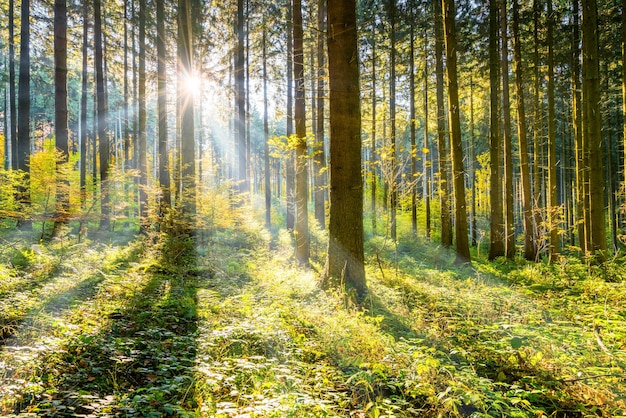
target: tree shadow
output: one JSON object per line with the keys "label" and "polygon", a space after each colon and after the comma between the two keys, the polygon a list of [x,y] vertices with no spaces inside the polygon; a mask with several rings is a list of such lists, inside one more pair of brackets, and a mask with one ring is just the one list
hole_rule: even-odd
{"label": "tree shadow", "polygon": [[160,259],[146,270],[147,279],[143,286],[129,293],[119,308],[101,319],[104,323],[96,333],[74,335],[65,341],[57,353],[52,353],[41,359],[41,383],[47,395],[24,396],[14,409],[15,414],[27,409],[41,416],[99,416],[103,414],[154,416],[170,415],[196,408],[193,397],[197,320],[197,281],[196,259],[191,239],[182,253],[173,253],[175,242],[167,242],[161,250]]}

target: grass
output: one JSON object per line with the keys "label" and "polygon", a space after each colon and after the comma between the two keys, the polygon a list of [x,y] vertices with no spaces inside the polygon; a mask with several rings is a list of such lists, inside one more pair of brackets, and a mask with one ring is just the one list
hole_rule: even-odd
{"label": "grass", "polygon": [[[32,248],[24,239],[3,247],[0,321],[11,326],[0,355],[0,414],[22,416],[208,416],[222,417],[379,416],[565,417],[626,416],[624,369],[626,346],[624,267],[618,258],[599,270],[569,257],[554,265],[501,260],[489,263],[479,259],[470,266],[456,267],[453,253],[404,233],[396,246],[378,236],[370,236],[366,248],[370,296],[363,307],[347,305],[341,294],[321,291],[317,285],[322,250],[314,253],[314,270],[308,271],[295,267],[291,238],[279,228],[269,232],[250,219],[240,218],[237,226],[226,224],[198,232],[194,241],[167,237],[113,241],[112,236],[102,237],[108,244],[87,241],[77,245],[71,238]],[[324,233],[315,230],[313,248],[323,248]]]}

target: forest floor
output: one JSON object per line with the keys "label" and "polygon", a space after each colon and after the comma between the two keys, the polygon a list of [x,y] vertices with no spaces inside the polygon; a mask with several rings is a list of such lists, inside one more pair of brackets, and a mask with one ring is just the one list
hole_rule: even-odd
{"label": "forest floor", "polygon": [[312,239],[313,267],[309,272],[295,267],[291,237],[283,230],[268,231],[251,221],[199,231],[194,241],[162,237],[138,238],[129,232],[98,234],[79,241],[70,234],[36,245],[28,235],[2,233],[0,249],[0,416],[174,416],[257,417],[274,416],[402,417],[417,416],[528,417],[626,416],[626,268],[618,258],[597,269],[570,257],[554,264],[499,260],[491,263],[479,259],[470,266],[456,267],[453,256],[436,245],[411,238],[407,231],[396,246],[379,236],[367,238],[366,251],[370,296],[363,307],[350,306],[339,294],[322,292],[316,284],[324,253],[324,235],[317,230]]}

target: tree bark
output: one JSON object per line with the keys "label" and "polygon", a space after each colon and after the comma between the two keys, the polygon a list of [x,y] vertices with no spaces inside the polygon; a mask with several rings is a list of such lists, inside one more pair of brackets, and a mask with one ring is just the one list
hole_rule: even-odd
{"label": "tree bark", "polygon": [[437,0],[433,0],[435,35],[435,60],[436,82],[437,122],[439,170],[439,190],[441,226],[441,242],[444,247],[450,247],[452,244],[452,226],[450,210],[450,198],[448,172],[448,163],[449,159],[446,134],[445,108],[444,99],[444,77],[443,54],[444,45],[443,16],[441,1]]}
{"label": "tree bark", "polygon": [[415,13],[411,10],[411,15],[409,43],[409,105],[411,153],[411,177],[410,181],[411,195],[411,211],[412,231],[417,236],[417,158],[416,135],[416,122],[415,99],[415,49],[414,45],[415,31],[414,23]]}
{"label": "tree bark", "polygon": [[583,0],[582,17],[583,73],[583,113],[584,141],[587,146],[589,158],[589,189],[590,211],[589,215],[590,223],[590,246],[589,251],[596,261],[602,262],[606,257],[607,244],[606,239],[604,182],[603,175],[603,160],[601,127],[600,90],[597,9],[597,4],[595,0]]}
{"label": "tree bark", "polygon": [[56,172],[57,176],[56,189],[56,210],[55,229],[68,222],[70,205],[69,198],[69,181],[67,169],[67,164],[69,159],[68,132],[68,101],[67,78],[67,7],[66,0],[55,0],[54,5],[54,52],[55,74],[55,133],[56,147],[58,154]]}
{"label": "tree bark", "polygon": [[157,54],[157,102],[158,124],[158,145],[159,163],[158,170],[159,174],[158,179],[161,192],[160,207],[162,215],[171,205],[170,178],[169,167],[168,140],[167,105],[167,77],[166,73],[167,53],[165,42],[166,33],[165,30],[165,0],[156,0],[156,14],[157,36],[156,40]]}
{"label": "tree bark", "polygon": [[354,293],[357,300],[363,300],[367,292],[364,265],[363,242],[363,194],[361,168],[361,120],[356,18],[356,0],[333,0],[328,3],[328,31],[327,43],[328,47],[330,114],[330,205],[328,250],[322,282],[323,287],[345,287],[350,294]]}
{"label": "tree bark", "polygon": [[525,109],[524,96],[521,46],[519,30],[519,7],[518,0],[513,0],[513,23],[515,75],[518,128],[518,138],[520,158],[522,209],[523,215],[524,237],[524,257],[528,260],[534,260],[536,256],[536,251],[534,239],[533,220],[531,192],[530,173],[527,137],[527,127]]}
{"label": "tree bark", "polygon": [[101,0],[94,0],[94,33],[95,53],[96,91],[97,115],[97,124],[99,147],[100,171],[101,195],[100,194],[101,212],[101,217],[100,228],[107,231],[110,227],[110,214],[108,184],[109,156],[108,117],[106,105],[104,75],[103,50],[102,23]]}
{"label": "tree bark", "polygon": [[146,0],[140,0],[139,5],[139,34],[138,77],[138,104],[139,108],[138,123],[137,144],[139,161],[139,202],[140,228],[144,233],[148,227],[148,207],[147,182],[148,178],[147,155],[147,134],[146,130],[147,118],[146,95],[146,15],[148,12],[146,6]]}
{"label": "tree bark", "polygon": [[304,67],[303,34],[301,0],[293,0],[293,31],[294,53],[295,103],[294,113],[296,142],[295,150],[296,158],[295,170],[296,182],[296,212],[295,227],[296,249],[296,259],[301,265],[308,266],[310,253],[308,221],[308,169],[306,134],[305,93]]}
{"label": "tree bark", "polygon": [[235,128],[236,142],[235,147],[237,154],[239,190],[245,194],[249,190],[247,174],[246,149],[246,102],[245,79],[245,34],[244,25],[245,21],[244,16],[244,0],[237,0],[237,19],[236,23],[237,37],[235,60],[235,103],[236,107],[235,112],[236,117],[235,122]]}
{"label": "tree bark", "polygon": [[514,206],[513,197],[514,197],[513,186],[513,157],[511,131],[511,117],[509,87],[508,36],[507,7],[507,0],[500,0],[501,45],[502,89],[503,127],[504,153],[504,183],[505,205],[505,231],[506,237],[505,241],[506,253],[506,257],[510,259],[514,258],[515,254]]}
{"label": "tree bark", "polygon": [[81,96],[81,104],[80,119],[81,123],[80,138],[80,188],[81,204],[84,208],[86,202],[87,191],[86,186],[87,162],[87,142],[88,138],[87,131],[87,108],[88,74],[88,22],[89,2],[83,3],[83,32],[82,55],[82,73]]}
{"label": "tree bark", "polygon": [[390,27],[389,37],[390,41],[389,60],[390,58],[389,81],[389,93],[390,137],[390,153],[389,172],[386,174],[388,179],[389,189],[390,232],[390,236],[392,240],[397,240],[397,207],[399,174],[397,161],[396,130],[396,38],[396,0],[388,0],[388,15]]}
{"label": "tree bark", "polygon": [[[286,115],[286,135],[289,140],[293,134],[293,76],[294,72],[293,67],[293,49],[292,0],[288,0],[287,27],[287,96],[286,104],[287,106]],[[288,155],[285,162],[286,192],[286,226],[289,231],[293,230],[295,225],[295,163],[292,149],[288,145],[287,153]]]}
{"label": "tree bark", "polygon": [[325,229],[325,222],[326,176],[325,133],[325,96],[324,98],[326,72],[325,67],[326,63],[324,38],[326,31],[326,0],[318,0],[318,10],[317,23],[318,27],[317,40],[317,101],[316,105],[317,111],[317,117],[315,135],[315,141],[314,160],[315,174],[314,178],[315,184],[315,191],[314,195],[315,203],[315,217],[321,229]]}
{"label": "tree bark", "polygon": [[15,81],[15,69],[14,32],[14,0],[10,0],[9,3],[9,56],[9,98],[10,120],[11,159],[11,166],[14,170],[18,168],[18,145],[17,122],[16,100]]}
{"label": "tree bark", "polygon": [[263,121],[264,143],[264,169],[265,215],[265,223],[267,228],[271,228],[271,192],[270,169],[269,142],[269,117],[268,113],[267,60],[267,28],[266,26],[265,15],[263,15],[262,50],[262,65],[263,87]]}
{"label": "tree bark", "polygon": [[501,157],[500,118],[498,103],[499,84],[498,33],[498,5],[497,0],[490,0],[489,5],[489,65],[490,87],[490,197],[491,204],[490,217],[490,242],[488,259],[492,260],[505,254],[505,233],[502,200],[502,174]]}
{"label": "tree bark", "polygon": [[453,177],[455,204],[455,218],[456,248],[457,262],[470,262],[470,256],[468,238],[468,229],[465,190],[465,171],[463,161],[463,150],[461,132],[457,74],[457,48],[455,24],[455,17],[456,13],[454,0],[443,0],[446,53],[447,62],[446,69],[448,85],[448,93],[450,112],[450,126],[453,167]]}
{"label": "tree bark", "polygon": [[553,38],[554,22],[552,0],[547,0],[547,11],[548,15],[547,30],[547,38],[546,40],[548,48],[547,64],[548,98],[548,186],[549,186],[547,210],[549,234],[550,252],[550,260],[554,261],[559,252],[558,231],[558,217],[560,210],[557,193],[557,165],[556,138],[555,92],[554,69],[554,42]]}

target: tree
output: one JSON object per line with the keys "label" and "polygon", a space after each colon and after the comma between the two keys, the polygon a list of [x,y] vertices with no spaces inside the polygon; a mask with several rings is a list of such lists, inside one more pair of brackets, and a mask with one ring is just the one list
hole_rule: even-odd
{"label": "tree", "polygon": [[262,44],[262,66],[263,88],[263,109],[264,163],[265,213],[265,223],[268,229],[271,225],[271,184],[270,173],[269,128],[268,101],[268,88],[267,59],[267,34],[268,30],[264,12],[263,11]]}
{"label": "tree", "polygon": [[524,257],[528,260],[533,260],[536,256],[536,251],[534,237],[531,192],[530,173],[527,138],[527,128],[525,111],[521,46],[519,27],[519,7],[518,0],[513,0],[512,4],[513,12],[513,17],[514,57],[517,113],[518,138],[520,158],[522,208],[523,212],[524,240]]}
{"label": "tree", "polygon": [[[293,133],[293,76],[294,72],[293,65],[293,47],[292,0],[287,0],[287,64],[286,72],[287,78],[286,125],[286,135],[289,139]],[[285,173],[286,181],[286,226],[288,230],[293,230],[295,223],[295,169],[293,155],[293,151],[289,148],[286,163]]]}
{"label": "tree", "polygon": [[[26,173],[25,181],[28,181],[30,150],[30,111],[31,107],[30,88],[30,4],[29,0],[22,0],[21,13],[20,65],[19,72],[18,99],[18,134],[17,147],[15,151],[17,156],[17,164],[16,168]],[[24,205],[30,205],[30,191],[28,187],[25,191],[23,189],[20,197]],[[25,228],[30,222],[26,219],[22,221]]]}
{"label": "tree", "polygon": [[314,161],[315,172],[314,177],[315,190],[314,194],[315,206],[315,217],[321,229],[325,229],[325,217],[326,161],[324,141],[325,127],[325,99],[324,95],[325,85],[325,45],[324,38],[326,31],[326,0],[318,0],[318,8],[317,23],[318,27],[317,38],[317,63],[318,67],[317,82],[317,116],[315,136]]}
{"label": "tree", "polygon": [[588,250],[597,261],[605,260],[607,247],[604,204],[605,200],[604,191],[602,138],[601,130],[600,89],[598,37],[597,4],[595,0],[584,0],[582,4],[582,34],[583,56],[583,115],[584,139],[589,157],[589,192],[590,210],[589,217],[590,223],[589,238],[590,246]]}
{"label": "tree", "polygon": [[503,119],[504,161],[504,174],[505,214],[505,238],[506,254],[507,258],[512,259],[515,254],[514,206],[513,205],[514,196],[513,185],[513,159],[511,131],[511,116],[509,90],[508,37],[507,10],[507,0],[500,0],[501,46],[502,103]]}
{"label": "tree", "polygon": [[572,113],[575,141],[576,175],[577,191],[576,206],[576,211],[578,220],[577,224],[579,244],[582,253],[586,255],[587,249],[588,233],[585,213],[588,206],[588,195],[586,186],[588,173],[584,148],[582,122],[582,116],[580,68],[580,47],[579,0],[573,0],[573,5],[572,58]]}
{"label": "tree", "polygon": [[390,134],[391,148],[390,150],[391,158],[388,176],[389,192],[390,228],[390,235],[392,240],[396,240],[397,236],[397,222],[396,217],[398,193],[397,191],[399,178],[398,177],[396,134],[396,0],[388,0],[387,9],[390,28],[389,37],[390,41],[389,54],[390,59],[389,68],[389,96]]}
{"label": "tree", "polygon": [[307,169],[308,165],[307,154],[306,132],[304,62],[302,17],[301,0],[293,0],[293,34],[294,52],[293,57],[295,85],[295,110],[294,114],[296,141],[295,149],[296,203],[295,235],[296,241],[296,258],[301,265],[308,265],[310,252],[309,243],[308,214],[308,182]]}
{"label": "tree", "polygon": [[490,0],[489,5],[489,68],[490,90],[490,197],[491,204],[490,219],[490,243],[488,256],[490,260],[505,255],[505,235],[503,219],[501,169],[501,163],[500,117],[498,105],[499,80],[498,73],[499,64],[498,55],[498,5],[496,0]]}
{"label": "tree", "polygon": [[180,194],[182,201],[182,210],[187,224],[184,228],[191,228],[192,217],[196,212],[195,152],[194,113],[194,101],[193,92],[184,85],[193,78],[193,44],[190,0],[178,0],[178,108],[180,123],[181,163],[181,187]]}
{"label": "tree", "polygon": [[548,96],[548,204],[548,220],[550,251],[549,256],[553,261],[559,252],[558,233],[558,218],[559,206],[557,198],[557,167],[556,140],[555,86],[554,75],[554,42],[553,38],[554,22],[552,0],[547,0],[547,11],[548,15],[547,30],[547,38],[546,40],[548,48],[547,64]]}
{"label": "tree", "polygon": [[246,145],[246,102],[245,79],[245,73],[244,69],[245,65],[245,53],[244,6],[244,0],[237,0],[237,11],[236,30],[237,40],[235,54],[235,67],[234,71],[235,79],[235,113],[236,117],[235,122],[235,128],[236,142],[235,147],[237,155],[239,190],[243,193],[248,191],[247,176]]}
{"label": "tree", "polygon": [[158,172],[159,174],[158,179],[161,192],[160,207],[162,215],[171,205],[170,180],[169,166],[168,143],[167,102],[167,78],[166,73],[167,51],[165,44],[166,35],[165,28],[165,0],[156,0],[156,17],[157,35],[156,39],[157,55],[157,103],[158,125],[158,151],[159,159]]}
{"label": "tree", "polygon": [[9,9],[8,25],[9,31],[9,102],[10,124],[11,156],[11,167],[16,170],[18,166],[18,152],[17,141],[18,143],[17,126],[16,97],[15,86],[15,63],[14,40],[14,0],[10,0],[8,5]]}
{"label": "tree", "polygon": [[88,79],[88,23],[89,3],[85,2],[82,7],[83,15],[83,41],[82,46],[81,97],[81,104],[80,119],[81,123],[80,138],[80,179],[81,203],[84,207],[86,200],[86,195],[87,191],[86,184],[87,162],[87,101]]}
{"label": "tree", "polygon": [[69,157],[68,136],[68,101],[67,78],[67,7],[66,0],[55,0],[54,5],[54,51],[55,73],[55,130],[56,148],[60,156],[57,161],[56,210],[55,229],[61,225],[67,223],[69,214],[69,179],[65,171]]}
{"label": "tree", "polygon": [[410,119],[409,123],[410,127],[411,163],[411,212],[412,230],[414,234],[417,234],[417,158],[416,135],[415,87],[415,50],[414,46],[415,38],[415,26],[414,21],[415,15],[412,4],[411,9],[411,20],[409,32],[410,33],[409,40],[409,107]]}
{"label": "tree", "polygon": [[148,227],[148,196],[147,192],[148,182],[147,151],[147,135],[146,128],[147,118],[146,95],[146,16],[148,12],[146,5],[146,0],[140,0],[139,5],[139,35],[138,76],[138,105],[139,109],[138,120],[138,130],[137,134],[138,140],[137,146],[139,163],[139,205],[140,227],[141,231],[146,231]]}
{"label": "tree", "polygon": [[457,48],[455,24],[455,17],[456,13],[454,0],[443,0],[445,39],[447,63],[446,67],[450,113],[450,124],[453,176],[455,207],[455,216],[456,250],[457,260],[463,262],[470,261],[470,256],[468,240],[468,227],[466,210],[465,187],[465,173],[463,161],[463,152],[461,132],[457,74]]}
{"label": "tree", "polygon": [[450,213],[450,198],[448,178],[448,151],[446,134],[446,130],[444,96],[444,77],[443,54],[444,45],[443,16],[441,1],[437,0],[433,0],[434,21],[435,35],[435,61],[436,83],[437,121],[438,146],[439,164],[439,188],[441,228],[441,242],[443,246],[448,247],[452,246],[452,225]]}
{"label": "tree", "polygon": [[327,17],[329,30],[327,35],[330,113],[330,191],[329,236],[325,266],[322,281],[323,288],[345,286],[349,292],[354,292],[357,300],[361,300],[365,297],[367,290],[364,266],[363,239],[363,194],[361,168],[361,127],[359,71],[357,41],[356,0],[333,0],[328,3]]}
{"label": "tree", "polygon": [[94,34],[95,52],[94,61],[96,76],[96,81],[97,127],[99,146],[101,195],[100,193],[101,213],[101,217],[100,228],[105,230],[110,228],[110,212],[108,187],[109,156],[108,119],[105,94],[103,51],[102,24],[101,0],[94,0]]}

